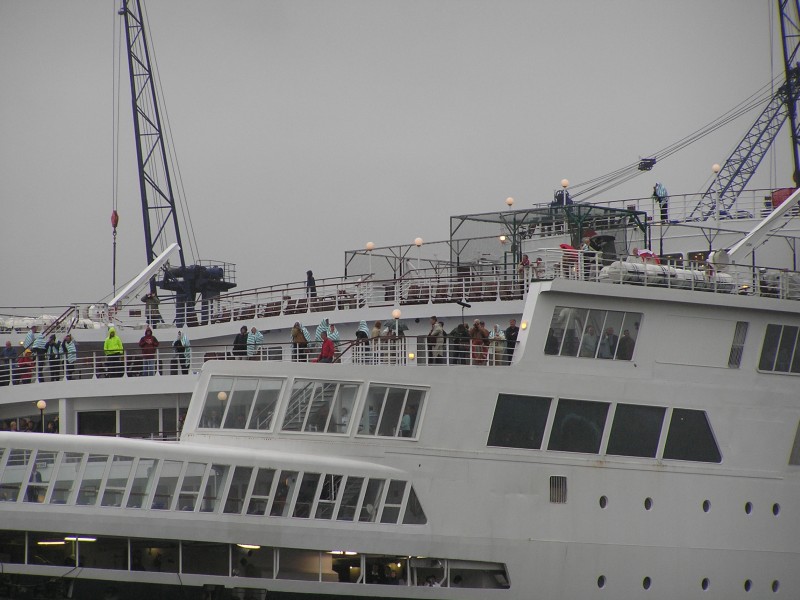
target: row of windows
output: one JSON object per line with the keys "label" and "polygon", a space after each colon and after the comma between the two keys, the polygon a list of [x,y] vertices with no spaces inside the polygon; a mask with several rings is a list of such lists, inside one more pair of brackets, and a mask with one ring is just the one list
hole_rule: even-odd
{"label": "row of windows", "polygon": [[[546,446],[548,450],[597,454],[601,453],[613,455],[656,458],[667,409],[662,407],[618,403],[614,405],[610,434],[605,448],[600,448],[612,403],[559,398],[557,402],[545,397],[499,394],[488,440],[488,446],[541,449],[545,435],[549,433]],[[720,463],[721,455],[704,411],[674,408],[671,412],[662,458],[668,459]],[[550,425],[551,408],[555,404],[556,408]]]}
{"label": "row of windows", "polygon": [[1,454],[0,501],[113,507],[142,508],[212,513],[261,515],[396,524],[402,514],[402,524],[425,524],[426,519],[413,488],[405,481],[207,463],[101,454],[12,448]]}
{"label": "row of windows", "polygon": [[[433,578],[441,587],[494,588],[509,587],[505,566],[497,563],[388,555],[363,554],[341,550],[306,550],[268,547],[251,544],[228,544],[208,542],[111,537],[58,532],[0,531],[0,557],[5,565],[59,565],[127,571],[193,574],[248,578],[280,579],[313,581],[424,586]],[[245,579],[239,579],[240,587],[250,587]]]}
{"label": "row of windows", "polygon": [[554,311],[544,349],[545,354],[576,357],[623,360],[631,360],[642,320],[642,314],[638,313],[557,306]]}
{"label": "row of windows", "polygon": [[[374,384],[369,385],[365,403],[357,421],[351,419],[363,384],[305,379],[295,379],[289,391],[280,431],[292,431],[349,434],[351,421],[358,423],[356,434],[386,437],[416,437],[418,430],[417,415],[421,414],[426,391],[421,389]],[[285,381],[279,378],[211,377],[200,422],[200,428],[216,428],[236,430],[272,430]]]}

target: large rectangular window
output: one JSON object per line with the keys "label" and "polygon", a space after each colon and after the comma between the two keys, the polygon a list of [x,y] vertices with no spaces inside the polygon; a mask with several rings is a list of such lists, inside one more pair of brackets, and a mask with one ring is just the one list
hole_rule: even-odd
{"label": "large rectangular window", "polygon": [[296,379],[293,386],[292,391],[284,417],[282,430],[287,431],[321,432],[334,433],[345,433],[348,428],[352,408],[360,386],[358,384],[324,381]]}
{"label": "large rectangular window", "polygon": [[551,399],[542,397],[507,394],[499,394],[487,444],[491,446],[534,449],[540,449],[550,407]]}
{"label": "large rectangular window", "polygon": [[360,418],[358,432],[363,435],[376,435],[386,437],[398,437],[417,438],[419,431],[419,416],[422,410],[425,396],[424,390],[394,386],[378,385],[370,385],[367,394],[367,399]]}
{"label": "large rectangular window", "polygon": [[614,455],[656,458],[656,454],[665,412],[665,407],[623,404],[618,404],[616,408],[606,453]]}
{"label": "large rectangular window", "polygon": [[642,320],[642,313],[627,312],[557,306],[554,310],[544,348],[544,354],[575,357],[622,360],[631,360],[633,355]]}
{"label": "large rectangular window", "polygon": [[560,399],[558,404],[548,446],[548,450],[589,453],[599,453],[600,445],[609,405],[608,403]]}

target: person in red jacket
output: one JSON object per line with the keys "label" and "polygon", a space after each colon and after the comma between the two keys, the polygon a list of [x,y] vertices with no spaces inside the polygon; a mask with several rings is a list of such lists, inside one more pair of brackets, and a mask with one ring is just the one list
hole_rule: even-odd
{"label": "person in red jacket", "polygon": [[145,335],[140,339],[139,344],[141,352],[143,366],[142,373],[143,376],[153,376],[156,371],[155,367],[156,359],[156,352],[159,345],[159,342],[152,332],[151,328],[147,327],[145,331]]}
{"label": "person in red jacket", "polygon": [[17,367],[19,379],[19,382],[23,384],[31,384],[34,365],[34,360],[30,349],[26,349],[21,357],[17,360]]}
{"label": "person in red jacket", "polygon": [[335,350],[335,346],[332,340],[328,337],[327,333],[323,331],[321,335],[322,343],[320,354],[313,362],[325,363],[329,363],[333,362]]}

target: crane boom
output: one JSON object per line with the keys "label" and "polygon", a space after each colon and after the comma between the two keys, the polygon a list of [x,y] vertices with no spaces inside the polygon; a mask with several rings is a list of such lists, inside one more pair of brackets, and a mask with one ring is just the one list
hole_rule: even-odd
{"label": "crane boom", "polygon": [[[208,301],[235,287],[235,265],[218,261],[187,265],[181,241],[181,233],[170,171],[166,141],[159,108],[156,84],[150,58],[151,52],[145,29],[141,0],[123,0],[119,13],[124,19],[140,192],[144,227],[147,264],[153,264],[157,252],[177,243],[180,266],[164,265],[161,271],[162,279],[157,281],[155,275],[150,281],[150,292],[155,292],[156,284],[163,289],[175,292],[178,306],[177,325],[182,326],[185,319],[192,323],[197,294],[201,295],[206,309]],[[203,310],[203,321],[208,317],[208,310]]]}
{"label": "crane boom", "polygon": [[800,99],[800,67],[797,62],[800,45],[800,0],[777,0],[781,29],[785,77],[784,84],[780,86],[755,122],[725,162],[720,171],[691,213],[689,218],[704,221],[717,216],[723,218],[736,218],[734,207],[738,197],[752,177],[773,142],[788,117],[791,125],[791,136],[794,164],[794,179],[796,185],[800,185],[800,133],[797,116],[797,104]]}

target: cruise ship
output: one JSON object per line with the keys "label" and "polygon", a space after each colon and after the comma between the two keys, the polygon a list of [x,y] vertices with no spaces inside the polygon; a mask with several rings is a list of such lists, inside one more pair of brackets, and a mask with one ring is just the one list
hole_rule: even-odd
{"label": "cruise ship", "polygon": [[[793,377],[800,372],[800,294],[798,201],[796,188],[730,191],[742,178],[730,159],[708,193],[571,202],[566,179],[551,203],[518,209],[510,197],[502,211],[452,216],[445,240],[345,251],[343,275],[234,291],[227,264],[169,267],[161,254],[111,302],[67,305],[50,315],[28,308],[1,316],[0,340],[15,358],[0,363],[0,598],[139,598],[143,595],[204,599],[329,598],[555,599],[794,598],[800,595],[800,407]],[[181,295],[155,302],[145,289],[157,275],[166,290],[200,272],[222,280],[196,302]],[[36,339],[75,339],[78,351],[34,354]],[[137,2],[124,2],[120,13],[137,40],[145,39]],[[103,348],[112,326],[123,352]],[[159,346],[139,345],[149,327]],[[799,74],[786,66],[789,82]]]}

